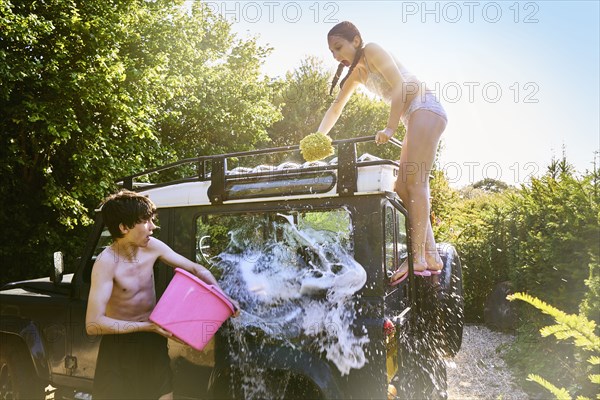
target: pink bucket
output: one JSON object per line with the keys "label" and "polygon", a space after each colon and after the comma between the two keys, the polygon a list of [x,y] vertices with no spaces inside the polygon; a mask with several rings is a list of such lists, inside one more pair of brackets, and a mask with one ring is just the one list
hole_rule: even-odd
{"label": "pink bucket", "polygon": [[177,268],[174,276],[150,316],[150,320],[175,336],[195,349],[202,350],[207,343],[214,335],[220,327],[234,312],[234,307],[224,294],[215,286],[207,284],[187,271]]}

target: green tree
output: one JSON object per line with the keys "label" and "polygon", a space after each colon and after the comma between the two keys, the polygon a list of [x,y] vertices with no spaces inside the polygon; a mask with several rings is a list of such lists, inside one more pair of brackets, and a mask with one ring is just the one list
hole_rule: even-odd
{"label": "green tree", "polygon": [[504,182],[491,178],[485,178],[477,182],[472,185],[473,189],[480,189],[486,192],[498,193],[503,191],[509,188],[508,184]]}
{"label": "green tree", "polygon": [[[436,235],[439,241],[447,241],[455,244],[462,260],[466,319],[471,320],[482,320],[486,298],[499,281],[510,280],[516,290],[527,291],[538,297],[550,298],[561,309],[573,314],[577,312],[594,323],[599,323],[600,291],[600,268],[598,264],[600,249],[600,202],[598,187],[600,172],[594,163],[594,170],[579,176],[565,158],[550,162],[547,173],[517,188],[509,188],[499,191],[481,189],[490,185],[482,181],[479,189],[463,188],[458,193],[459,197],[453,197],[443,185],[443,180],[433,179],[431,192],[446,199],[447,212],[439,211],[442,217],[436,228]],[[585,359],[567,343],[553,341],[548,338],[539,338],[539,324],[546,324],[544,316],[518,308],[519,323],[517,338],[508,355],[508,360],[519,376],[535,371],[550,381],[566,387],[564,391],[554,386],[555,393],[586,393],[588,369]],[[542,379],[534,378],[541,383],[546,383]]]}
{"label": "green tree", "polygon": [[119,177],[166,162],[176,157],[201,154],[215,150],[248,148],[267,139],[265,130],[279,115],[270,103],[267,85],[258,78],[258,67],[269,50],[258,47],[254,40],[238,40],[231,33],[229,24],[195,1],[192,11],[183,6],[185,2],[130,0],[126,1],[84,2],[73,0],[53,0],[34,2],[0,0],[0,223],[5,227],[0,234],[0,258],[3,266],[0,281],[35,275],[50,267],[51,251],[60,248],[70,253],[83,236],[82,227],[89,223],[89,213],[103,196],[115,189],[114,180]]}
{"label": "green tree", "polygon": [[435,237],[441,240],[450,240],[451,234],[449,231],[450,227],[447,221],[451,220],[455,212],[456,205],[459,200],[459,195],[458,191],[452,188],[449,183],[442,170],[433,169],[432,173],[432,177],[430,181],[431,205],[432,217],[432,225]]}
{"label": "green tree", "polygon": [[530,185],[523,187],[518,194],[510,196],[510,209],[508,217],[513,225],[514,239],[511,244],[515,254],[511,276],[517,290],[526,290],[536,297],[543,295],[550,297],[558,307],[570,313],[577,312],[580,304],[586,292],[585,280],[590,276],[590,270],[588,266],[599,259],[600,225],[599,217],[600,203],[596,195],[589,175],[579,179],[570,168],[558,173],[552,169],[545,175],[539,178],[532,178]]}
{"label": "green tree", "polygon": [[[170,48],[169,69],[175,72],[173,82],[176,92],[166,103],[167,115],[159,121],[159,136],[180,158],[253,149],[270,141],[266,130],[281,117],[277,107],[272,104],[268,78],[260,78],[260,66],[272,49],[259,46],[254,38],[243,40],[237,39],[231,31],[228,23],[209,12],[202,2],[193,2],[192,15],[180,14],[170,20],[174,27],[163,45]],[[153,26],[152,21],[147,22],[149,31]]]}
{"label": "green tree", "polygon": [[272,82],[273,98],[273,103],[281,108],[282,119],[273,124],[268,131],[274,146],[298,145],[301,139],[307,135],[316,132],[323,116],[329,105],[332,98],[328,96],[328,74],[321,61],[314,57],[307,57],[298,67],[291,71],[287,72],[284,79],[278,79]]}
{"label": "green tree", "polygon": [[[599,245],[595,247],[596,251],[590,251],[589,276],[584,282],[588,289],[580,306],[580,312],[589,318],[595,320],[596,324],[600,324],[600,317],[597,312],[600,308],[600,250],[598,250]],[[587,183],[592,202],[598,212],[598,222],[600,225],[600,165],[598,165],[598,159],[600,152],[597,151],[594,158],[592,171],[588,171],[584,179]],[[600,229],[598,229],[591,239],[592,241],[597,239],[596,244],[600,241]]]}
{"label": "green tree", "polygon": [[517,290],[526,290],[537,296],[550,296],[558,306],[570,312],[576,312],[585,296],[583,307],[591,318],[598,319],[591,312],[598,303],[599,283],[597,264],[599,256],[600,228],[599,214],[600,202],[597,194],[596,171],[578,178],[567,162],[552,162],[546,175],[533,179],[519,189],[508,188],[501,192],[479,190],[477,195],[463,189],[459,193],[464,197],[455,202],[452,211],[446,214],[437,230],[440,239],[455,243],[463,261],[466,308],[467,318],[481,319],[486,296],[497,282],[510,279]]}

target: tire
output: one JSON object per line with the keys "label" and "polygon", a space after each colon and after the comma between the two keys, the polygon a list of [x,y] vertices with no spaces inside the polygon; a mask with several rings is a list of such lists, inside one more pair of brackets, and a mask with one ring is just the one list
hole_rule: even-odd
{"label": "tire", "polygon": [[30,355],[25,346],[20,340],[2,336],[0,340],[0,399],[10,399],[14,400],[31,399],[44,399],[44,385],[41,379],[36,374]]}
{"label": "tire", "polygon": [[443,269],[441,274],[428,279],[419,281],[418,300],[420,305],[417,325],[422,332],[435,342],[437,348],[447,357],[454,357],[461,348],[464,323],[464,304],[462,278],[462,269],[460,259],[454,247],[446,243],[440,243],[437,248],[443,263]]}
{"label": "tire", "polygon": [[439,301],[439,317],[437,321],[439,331],[441,347],[447,357],[454,357],[461,348],[464,324],[464,302],[463,291],[462,268],[460,258],[454,246],[446,243],[438,244],[438,251],[443,261],[444,267],[442,274],[440,276],[440,287],[436,294]]}
{"label": "tire", "polygon": [[431,336],[417,329],[411,332],[405,332],[399,340],[399,367],[397,376],[392,383],[396,386],[398,399],[412,400],[416,399],[443,400],[447,399],[447,381],[446,366],[443,355],[431,340]]}
{"label": "tire", "polygon": [[462,282],[462,270],[459,256],[452,245],[443,243],[437,246],[444,266],[441,274],[429,278],[416,280],[416,299],[417,307],[410,326],[399,337],[399,364],[398,376],[393,380],[398,392],[398,397],[404,399],[447,399],[447,378],[444,358],[455,355],[461,348],[464,322],[464,304]]}
{"label": "tire", "polygon": [[209,382],[209,386],[208,395],[209,399],[214,400],[232,399],[236,398],[236,394],[233,391],[233,386],[231,376],[229,371],[213,369]]}
{"label": "tire", "polygon": [[283,397],[284,400],[307,399],[319,400],[323,397],[319,389],[307,378],[299,376],[295,376],[288,384],[286,388],[285,393]]}
{"label": "tire", "polygon": [[[320,390],[308,379],[304,377],[295,375],[287,371],[269,371],[262,377],[265,386],[259,397],[268,396],[285,400],[307,399],[318,400],[322,398]],[[215,380],[211,388],[210,397],[215,400],[232,399],[244,399],[246,395],[242,389],[240,384],[244,381],[240,371],[223,371]]]}

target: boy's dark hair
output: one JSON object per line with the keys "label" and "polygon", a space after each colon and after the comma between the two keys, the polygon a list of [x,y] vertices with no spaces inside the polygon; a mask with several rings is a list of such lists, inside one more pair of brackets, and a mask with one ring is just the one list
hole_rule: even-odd
{"label": "boy's dark hair", "polygon": [[113,239],[124,237],[120,230],[119,225],[122,224],[128,228],[132,228],[139,223],[151,219],[156,213],[156,207],[152,201],[147,197],[131,191],[124,189],[116,193],[109,196],[101,203],[101,211],[103,220],[109,231]]}

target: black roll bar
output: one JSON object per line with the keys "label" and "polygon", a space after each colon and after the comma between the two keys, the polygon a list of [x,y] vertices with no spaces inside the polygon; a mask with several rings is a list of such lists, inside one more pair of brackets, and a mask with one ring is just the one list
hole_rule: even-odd
{"label": "black roll bar", "polygon": [[[227,160],[231,158],[244,157],[295,151],[300,149],[300,145],[289,145],[279,147],[228,153],[216,155],[207,155],[183,159],[121,178],[115,182],[126,188],[134,191],[135,178],[176,168],[185,165],[196,165],[197,174],[192,177],[182,178],[165,183],[152,184],[144,185],[144,189],[161,186],[166,186],[182,182],[199,181],[211,181],[208,195],[211,202],[216,203],[221,203],[226,200]],[[357,189],[358,166],[369,165],[390,164],[397,165],[396,161],[384,160],[358,162],[356,155],[356,144],[375,140],[375,136],[363,136],[354,138],[333,140],[332,145],[338,149],[338,165],[331,165],[305,168],[301,170],[305,172],[316,170],[332,170],[337,169],[338,193],[342,196],[349,196],[354,194]],[[402,148],[402,143],[391,137],[389,141],[392,145]],[[267,172],[271,177],[278,174],[285,174],[291,171],[273,171]],[[211,166],[209,175],[206,166],[210,161]],[[229,179],[235,179],[234,175]],[[258,172],[257,177],[262,175]]]}

